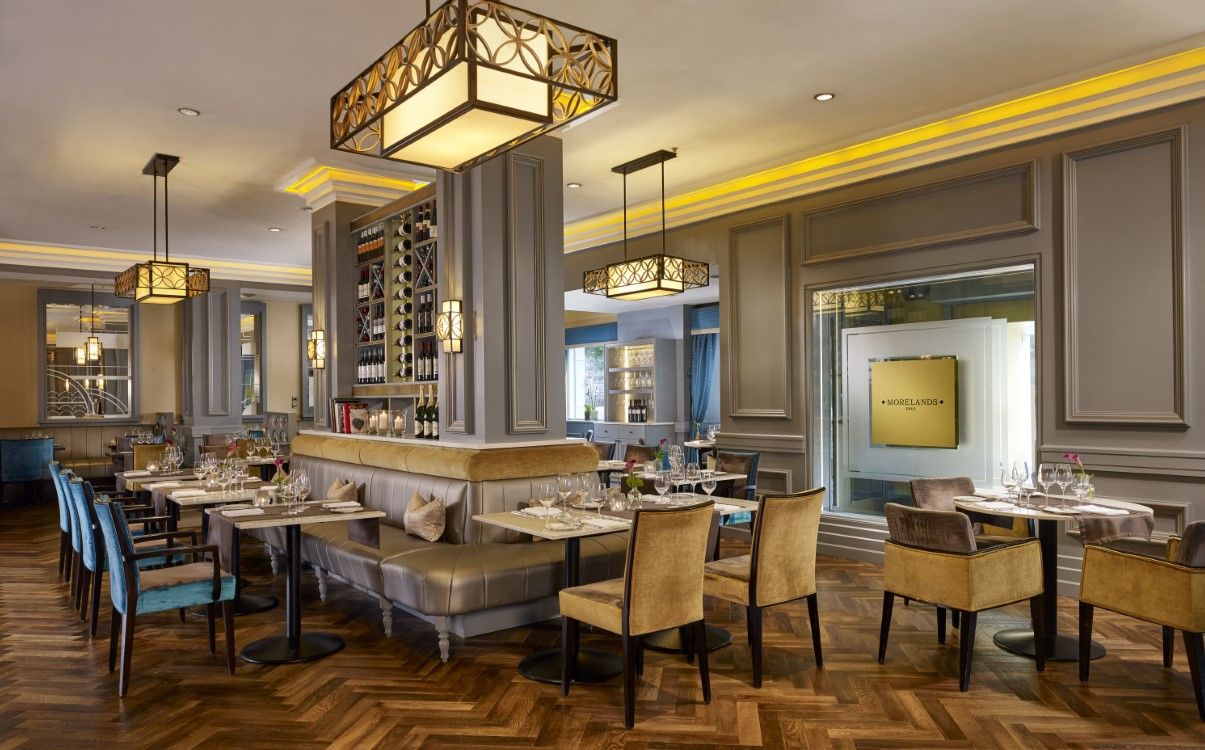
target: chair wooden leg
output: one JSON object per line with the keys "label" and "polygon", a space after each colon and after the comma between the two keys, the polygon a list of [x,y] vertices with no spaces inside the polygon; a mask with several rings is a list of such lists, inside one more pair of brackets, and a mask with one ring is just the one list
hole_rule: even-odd
{"label": "chair wooden leg", "polygon": [[635,638],[636,659],[637,675],[642,677],[644,673],[644,662],[645,650],[643,638]]}
{"label": "chair wooden leg", "polygon": [[133,648],[135,625],[135,613],[129,607],[122,619],[122,641],[121,666],[119,678],[119,697],[125,697],[128,691],[131,674],[132,652]]}
{"label": "chair wooden leg", "polygon": [[973,656],[973,652],[976,629],[977,613],[968,611],[963,614],[960,632],[960,656],[959,661],[960,683],[960,690],[964,692],[969,689]]}
{"label": "chair wooden leg", "polygon": [[762,684],[763,627],[762,611],[760,607],[751,606],[747,608],[747,627],[753,675],[752,681],[754,688],[760,688]]}
{"label": "chair wooden leg", "polygon": [[1162,631],[1163,661],[1164,667],[1169,668],[1172,666],[1174,657],[1174,636],[1175,632],[1174,628],[1163,626]]}
{"label": "chair wooden leg", "polygon": [[71,575],[71,588],[70,603],[72,607],[76,607],[79,600],[79,584],[83,568],[82,563],[82,559],[80,554],[74,554]]}
{"label": "chair wooden leg", "polygon": [[809,620],[815,658],[817,668],[823,668],[823,660],[820,629],[818,611],[818,605],[817,594],[813,593],[807,597],[807,601],[809,614]]}
{"label": "chair wooden leg", "polygon": [[575,671],[579,644],[580,626],[577,620],[562,615],[562,636],[561,693],[563,697],[568,697],[572,678]]}
{"label": "chair wooden leg", "polygon": [[89,632],[90,638],[95,638],[97,633],[97,622],[99,615],[99,608],[101,589],[101,585],[103,576],[102,572],[98,571],[93,574],[91,597],[91,620],[89,624]]}
{"label": "chair wooden leg", "polygon": [[879,664],[884,664],[894,600],[894,594],[889,591],[884,591],[879,642],[878,656],[877,660]]}
{"label": "chair wooden leg", "polygon": [[1091,644],[1093,623],[1094,605],[1081,601],[1079,605],[1079,681],[1087,681],[1089,677],[1091,654]]}
{"label": "chair wooden leg", "polygon": [[116,669],[119,633],[121,622],[121,618],[116,608],[111,606],[110,617],[111,621],[110,630],[109,658],[108,667],[110,674]]}
{"label": "chair wooden leg", "polygon": [[88,611],[89,599],[91,587],[92,572],[85,567],[81,571],[81,578],[79,586],[79,594],[77,598],[77,605],[78,617],[81,622],[84,620]]}
{"label": "chair wooden leg", "polygon": [[235,674],[236,660],[235,651],[234,628],[234,618],[233,601],[228,599],[222,602],[222,614],[224,629],[228,674],[232,676]]}
{"label": "chair wooden leg", "polygon": [[1205,648],[1202,633],[1194,633],[1183,630],[1183,637],[1193,685],[1196,703],[1200,719],[1205,722],[1205,694],[1203,694],[1203,671],[1205,671]]}
{"label": "chair wooden leg", "polygon": [[70,533],[66,531],[61,531],[60,538],[60,543],[58,565],[58,571],[61,578],[64,574],[67,558],[67,554],[70,549]]}
{"label": "chair wooden leg", "polygon": [[694,664],[695,657],[694,634],[693,626],[679,627],[679,634],[681,646],[685,654],[686,660],[688,664]]}
{"label": "chair wooden leg", "polygon": [[704,620],[701,620],[694,624],[695,640],[697,652],[698,665],[704,701],[705,705],[711,703],[711,688],[709,671],[706,632]]}
{"label": "chair wooden leg", "polygon": [[633,637],[624,633],[622,637],[622,644],[624,667],[624,724],[627,729],[632,729],[634,725],[635,709],[636,673],[634,659],[635,645]]}
{"label": "chair wooden leg", "polygon": [[946,609],[941,606],[936,606],[937,636],[939,644],[944,645],[946,641]]}
{"label": "chair wooden leg", "polygon": [[216,654],[216,639],[215,624],[216,608],[215,603],[211,602],[206,605],[207,627],[209,650],[210,654]]}
{"label": "chair wooden leg", "polygon": [[1046,655],[1047,635],[1044,628],[1044,600],[1042,594],[1031,598],[1030,603],[1032,627],[1034,632],[1035,652],[1035,666],[1037,672],[1043,672],[1046,664]]}
{"label": "chair wooden leg", "polygon": [[951,611],[951,624],[954,629],[960,629],[960,611],[955,609]]}
{"label": "chair wooden leg", "polygon": [[180,607],[182,608],[178,608],[178,615],[180,623],[186,623],[186,608]]}

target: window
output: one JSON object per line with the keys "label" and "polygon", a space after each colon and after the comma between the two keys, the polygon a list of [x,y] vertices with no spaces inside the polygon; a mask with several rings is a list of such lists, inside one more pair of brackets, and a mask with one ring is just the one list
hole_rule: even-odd
{"label": "window", "polygon": [[605,347],[601,345],[567,347],[565,356],[566,362],[566,417],[571,420],[584,419],[600,421],[605,420],[605,397],[604,388],[606,368],[604,362]]}
{"label": "window", "polygon": [[[90,293],[40,289],[39,298],[42,357],[40,418],[44,423],[58,423],[79,420],[130,420],[137,415],[136,409],[133,370],[133,312],[130,303],[106,294],[97,294],[94,309]],[[93,336],[99,343],[99,349],[88,350],[88,340]]]}
{"label": "window", "polygon": [[[968,475],[979,488],[998,484],[1001,464],[1024,461],[1036,472],[1035,337],[1034,269],[1023,266],[820,291],[813,294],[812,417],[817,449],[814,454],[813,484],[829,487],[830,510],[881,516],[885,502],[911,504],[910,478]],[[917,376],[926,367],[922,359],[954,359],[952,379]],[[928,442],[923,435],[933,428],[954,439]],[[954,409],[940,408],[945,402],[934,391],[953,394]]]}
{"label": "window", "polygon": [[264,360],[264,324],[265,306],[258,302],[242,302],[240,319],[240,342],[242,382],[242,417],[262,417],[264,410],[265,393]]}

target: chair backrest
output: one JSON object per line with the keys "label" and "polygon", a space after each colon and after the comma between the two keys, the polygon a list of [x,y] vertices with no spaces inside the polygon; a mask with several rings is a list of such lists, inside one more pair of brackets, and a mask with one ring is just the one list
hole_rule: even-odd
{"label": "chair backrest", "polygon": [[625,447],[624,461],[633,460],[640,464],[653,460],[654,446],[639,444],[627,444]]}
{"label": "chair backrest", "polygon": [[727,450],[716,452],[715,467],[716,471],[740,474],[748,476],[743,484],[738,483],[732,488],[736,490],[738,486],[745,488],[738,492],[734,492],[732,496],[739,496],[749,500],[756,500],[757,475],[760,457],[760,452]]}
{"label": "chair backrest", "polygon": [[1205,568],[1205,521],[1194,521],[1186,526],[1181,536],[1180,548],[1177,563],[1195,568]]}
{"label": "chair backrest", "polygon": [[767,606],[800,598],[816,592],[815,569],[818,532],[825,489],[820,487],[788,495],[768,495],[760,499],[753,530],[751,555],[750,600],[758,606]]}
{"label": "chair backrest", "polygon": [[911,480],[910,485],[912,497],[917,508],[944,511],[955,511],[954,497],[959,496],[968,496],[974,494],[975,488],[972,480],[968,477],[951,477],[947,478],[920,478]]}
{"label": "chair backrest", "polygon": [[127,520],[119,503],[112,503],[103,498],[94,503],[94,511],[103,539],[110,579],[110,589],[113,606],[119,613],[125,613],[131,597],[136,596],[140,586],[138,567],[133,565],[132,579],[133,591],[128,590],[124,561],[125,555],[132,554],[133,546]]}
{"label": "chair backrest", "polygon": [[36,439],[0,439],[0,482],[36,481],[42,479],[45,468],[54,457],[54,438],[38,438]]}
{"label": "chair backrest", "polygon": [[72,515],[62,480],[64,472],[62,465],[57,461],[52,461],[47,465],[55,488],[58,505],[60,527],[63,532],[70,532],[72,528]]}
{"label": "chair backrest", "polygon": [[95,512],[91,505],[94,500],[91,484],[78,477],[72,477],[69,482],[69,494],[75,520],[79,527],[81,561],[87,569],[94,572],[98,570],[100,540],[94,516]]}
{"label": "chair backrest", "polygon": [[133,458],[133,469],[140,470],[146,469],[147,464],[150,462],[158,463],[162,461],[163,455],[167,446],[163,443],[158,444],[135,444],[132,446]]}
{"label": "chair backrest", "polygon": [[710,501],[701,505],[671,510],[638,510],[634,514],[624,577],[624,616],[629,635],[640,635],[694,622],[703,619],[703,571],[714,504]]}
{"label": "chair backrest", "polygon": [[597,452],[600,461],[610,460],[614,453],[615,443],[611,442],[589,442],[589,445]]}
{"label": "chair backrest", "polygon": [[917,548],[940,552],[971,553],[978,549],[969,517],[961,512],[914,508],[894,503],[886,503],[884,509],[891,541]]}
{"label": "chair backrest", "polygon": [[175,424],[175,417],[174,412],[156,412],[155,417],[155,421],[152,429],[154,436],[166,436],[169,431]]}
{"label": "chair backrest", "polygon": [[592,441],[594,436],[594,429],[587,429],[584,434],[584,439],[588,442]]}

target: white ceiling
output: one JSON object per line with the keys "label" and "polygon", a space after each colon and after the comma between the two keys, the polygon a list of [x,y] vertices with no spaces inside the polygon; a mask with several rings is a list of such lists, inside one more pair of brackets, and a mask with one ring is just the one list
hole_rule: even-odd
{"label": "white ceiling", "polygon": [[[301,200],[274,189],[285,175],[309,158],[379,170],[392,168],[385,162],[328,151],[328,97],[416,23],[423,12],[419,0],[207,0],[201,3],[148,0],[0,0],[0,238],[149,251],[151,181],[139,171],[153,151],[179,154],[183,161],[171,176],[173,250],[195,256],[309,265],[308,216],[300,211]],[[716,0],[516,0],[518,4],[620,39],[620,104],[565,132],[565,178],[585,185],[566,194],[567,221],[618,208],[621,182],[609,167],[657,148],[679,146],[682,154],[666,166],[670,194],[729,178],[989,100],[996,100],[1173,51],[1199,46],[1205,37],[1205,3],[1197,0]],[[656,169],[631,177],[630,202],[645,200],[656,194]],[[810,96],[820,90],[836,91],[838,99],[821,105]],[[176,114],[180,105],[202,110],[199,119]]]}

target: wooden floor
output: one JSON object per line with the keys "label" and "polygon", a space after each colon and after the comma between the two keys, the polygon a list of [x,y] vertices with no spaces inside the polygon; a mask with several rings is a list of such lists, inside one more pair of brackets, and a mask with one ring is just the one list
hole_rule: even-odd
{"label": "wooden floor", "polygon": [[[345,651],[312,664],[270,668],[241,663],[235,677],[227,677],[221,657],[207,654],[203,621],[180,624],[173,616],[155,615],[139,620],[130,695],[121,701],[106,666],[107,639],[92,641],[67,608],[65,587],[55,581],[57,530],[53,507],[0,508],[0,747],[284,747],[708,747],[910,748],[1019,747],[1199,748],[1205,745],[1205,725],[1197,720],[1182,646],[1172,671],[1161,668],[1157,628],[1100,611],[1096,634],[1110,654],[1094,664],[1090,687],[1078,684],[1074,664],[1053,664],[1039,677],[1030,662],[997,650],[991,632],[1023,621],[1019,607],[981,615],[971,692],[962,695],[956,687],[958,635],[937,646],[931,608],[897,605],[887,665],[873,662],[881,600],[881,572],[872,565],[822,558],[819,579],[825,669],[814,668],[805,607],[791,605],[767,612],[766,686],[753,690],[743,625],[724,604],[708,608],[708,619],[733,630],[736,644],[712,654],[713,703],[703,706],[696,671],[677,658],[649,651],[639,694],[636,730],[623,731],[620,681],[575,688],[566,701],[555,686],[532,683],[516,674],[516,663],[535,648],[555,646],[559,633],[551,624],[453,642],[453,660],[442,665],[431,627],[396,613],[393,638],[381,636],[376,602],[332,581],[330,600],[319,603],[312,574],[305,574],[305,629],[335,631],[348,639]],[[281,631],[283,611],[279,609],[237,620],[239,644]],[[247,550],[245,568],[258,589],[283,593],[282,579],[273,580],[257,547]],[[1061,627],[1073,628],[1072,601],[1062,601]],[[617,648],[616,641],[587,634],[586,641]]]}

